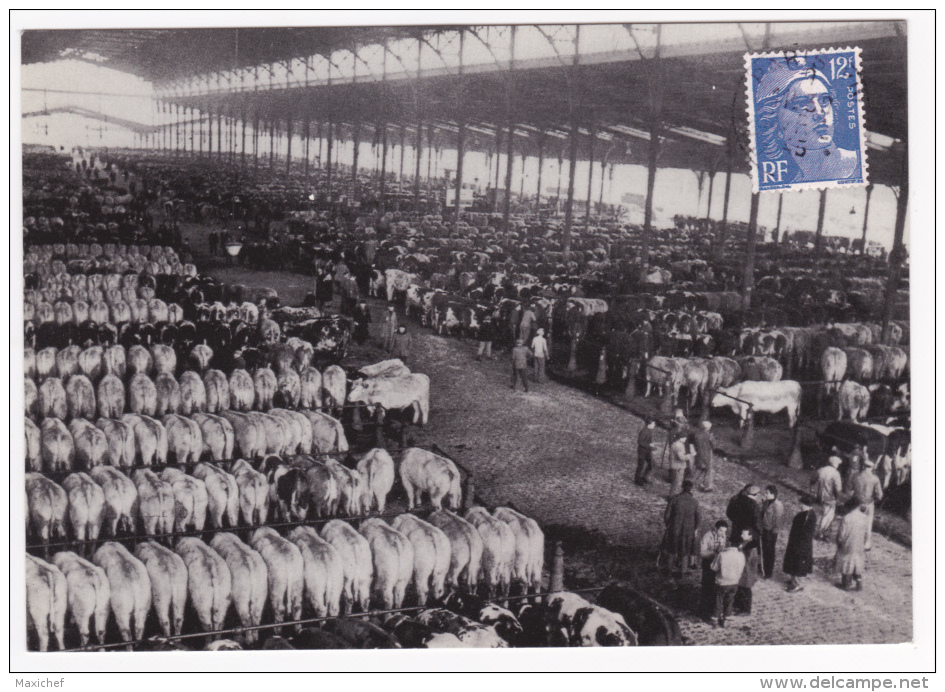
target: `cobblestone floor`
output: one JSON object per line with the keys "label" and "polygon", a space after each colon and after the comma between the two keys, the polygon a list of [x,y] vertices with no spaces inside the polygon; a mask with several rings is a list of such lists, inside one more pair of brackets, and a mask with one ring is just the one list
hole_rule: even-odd
{"label": "cobblestone floor", "polygon": [[[630,580],[676,611],[688,644],[829,644],[905,642],[912,639],[912,557],[909,549],[875,534],[863,591],[849,594],[835,587],[838,577],[829,570],[835,548],[825,543],[815,543],[816,570],[801,593],[787,594],[781,572],[755,586],[753,615],[732,619],[726,629],[714,628],[697,617],[694,611],[699,575],[677,580],[655,569],[655,547],[659,541],[668,485],[661,469],[656,468],[656,481],[644,489],[632,484],[635,440],[642,421],[631,413],[571,387],[550,381],[534,385],[529,393],[510,391],[508,355],[500,352],[494,361],[477,362],[474,357],[476,343],[432,335],[428,330],[412,325],[415,352],[408,366],[431,377],[431,415],[429,425],[416,433],[416,442],[438,444],[475,472],[476,492],[489,505],[511,504],[541,522],[550,538],[561,540],[566,553],[565,585],[574,588]],[[707,523],[723,516],[726,500],[748,482],[766,483],[779,474],[754,472],[743,464],[723,462],[718,470],[715,494],[697,494]],[[276,288],[287,304],[296,304],[311,285],[311,278],[295,274],[249,271],[236,267],[212,271],[228,281]],[[785,486],[782,493],[788,522],[797,510],[796,492]],[[778,571],[787,536],[786,526],[778,543]],[[188,234],[205,248],[199,229],[188,228]],[[381,320],[381,306],[375,304],[375,319]]]}

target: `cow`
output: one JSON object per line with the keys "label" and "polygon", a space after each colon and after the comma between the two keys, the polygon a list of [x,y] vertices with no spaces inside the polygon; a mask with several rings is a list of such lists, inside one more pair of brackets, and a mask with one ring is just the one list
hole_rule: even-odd
{"label": "cow", "polygon": [[104,519],[105,498],[103,490],[88,474],[80,472],[71,474],[65,478],[61,487],[66,491],[69,505],[68,515],[74,538],[78,541],[97,541]]}
{"label": "cow", "polygon": [[353,403],[364,403],[373,414],[374,407],[379,406],[386,410],[413,408],[413,424],[427,425],[429,414],[429,396],[430,380],[426,374],[413,373],[409,375],[397,377],[380,377],[354,381],[347,399]]}
{"label": "cow", "polygon": [[104,432],[89,421],[77,418],[71,421],[68,427],[73,440],[75,451],[75,456],[81,468],[88,470],[107,462],[110,458],[109,442]]}
{"label": "cow", "polygon": [[392,527],[407,537],[413,545],[414,559],[412,584],[419,604],[426,605],[432,600],[439,600],[445,595],[445,583],[451,560],[451,548],[449,538],[442,530],[410,513],[405,513],[394,518],[391,523]]}
{"label": "cow", "polygon": [[214,352],[207,344],[198,344],[191,349],[190,356],[190,362],[196,371],[202,374],[207,371],[213,358]]}
{"label": "cow", "polygon": [[576,594],[565,592],[558,592],[550,596],[547,603],[548,628],[560,634],[565,645],[585,647],[608,646],[637,646],[637,636],[629,627],[622,616],[590,603]]}
{"label": "cow", "polygon": [[219,461],[232,459],[235,445],[235,434],[232,424],[225,418],[211,414],[195,413],[191,417],[200,427],[203,444],[202,453],[207,453],[212,461]]}
{"label": "cow", "polygon": [[874,375],[873,362],[873,358],[870,352],[863,348],[845,348],[847,366],[845,375],[850,379],[855,380],[862,384],[867,384],[873,381]]}
{"label": "cow", "polygon": [[64,649],[64,636],[65,622],[68,604],[68,592],[67,579],[59,568],[26,553],[25,571],[27,624],[36,634],[38,641],[38,649],[42,652],[48,651],[50,635],[60,651]]}
{"label": "cow", "polygon": [[197,373],[192,371],[186,371],[181,374],[179,381],[179,389],[180,401],[178,411],[181,415],[189,416],[195,413],[202,413],[207,411],[207,395],[206,388],[203,381]]}
{"label": "cow", "polygon": [[126,366],[128,374],[132,375],[139,374],[150,375],[154,367],[153,357],[150,351],[143,346],[136,344],[127,349]]}
{"label": "cow", "polygon": [[79,642],[82,647],[88,645],[91,632],[95,633],[96,642],[105,644],[105,636],[110,604],[110,587],[105,571],[71,551],[62,551],[54,554],[52,562],[64,575],[67,583],[67,611],[79,634]]}
{"label": "cow", "polygon": [[192,529],[202,532],[206,523],[209,499],[205,483],[201,480],[188,475],[179,469],[171,467],[167,467],[160,473],[159,478],[170,485],[174,496],[175,510],[175,531],[181,532]]}
{"label": "cow", "polygon": [[535,593],[540,592],[544,559],[544,535],[536,521],[508,507],[498,507],[492,512],[495,518],[509,525],[515,538],[515,549],[512,570],[512,582],[518,584],[524,593]]}
{"label": "cow", "polygon": [[407,588],[411,580],[414,566],[414,549],[409,539],[401,533],[379,519],[371,518],[362,522],[359,531],[367,540],[371,548],[374,577],[372,586],[374,597],[381,609],[401,608]]}
{"label": "cow", "polygon": [[48,472],[61,472],[73,469],[75,458],[75,444],[71,433],[64,423],[59,418],[46,418],[42,423],[40,429],[40,448],[44,469]]}
{"label": "cow", "polygon": [[385,629],[393,635],[401,644],[405,648],[464,648],[465,644],[454,634],[447,632],[438,632],[414,618],[409,617],[401,613],[397,613],[387,617],[384,622]]}
{"label": "cow", "polygon": [[829,345],[823,352],[821,359],[821,368],[825,384],[824,387],[824,393],[828,395],[832,394],[838,391],[847,369],[847,355],[843,350]]}
{"label": "cow", "polygon": [[374,572],[371,548],[369,541],[347,523],[340,520],[331,520],[322,527],[321,537],[335,548],[340,560],[343,574],[343,614],[350,614],[355,606],[363,612],[368,610],[370,603],[370,590]]}
{"label": "cow", "polygon": [[104,349],[102,360],[103,373],[116,376],[119,380],[123,380],[127,369],[126,360],[126,352],[124,347],[120,345],[113,345]]}
{"label": "cow", "polygon": [[[266,455],[267,447],[267,436],[265,424],[254,416],[234,411],[222,411],[219,417],[229,423],[233,433],[234,443],[230,450],[247,459],[260,458]],[[215,460],[218,453],[212,447],[211,454]],[[233,458],[229,456],[220,458]]]}
{"label": "cow", "polygon": [[596,600],[597,605],[623,616],[624,620],[637,635],[639,646],[676,646],[684,643],[676,618],[663,607],[645,595],[631,589],[610,585],[601,592]]}
{"label": "cow", "polygon": [[244,459],[237,459],[231,467],[230,472],[236,480],[239,491],[239,504],[244,523],[248,525],[260,525],[265,524],[268,514],[269,504],[269,486],[265,475],[257,471]]}
{"label": "cow", "polygon": [[[301,618],[304,588],[304,561],[298,546],[279,536],[273,528],[263,527],[253,531],[250,546],[260,554],[267,566],[269,602],[273,612],[273,618],[276,623],[282,623],[287,619],[296,620]],[[276,634],[280,633],[282,628],[276,628]]]}
{"label": "cow", "polygon": [[517,617],[509,610],[488,601],[474,594],[459,592],[452,592],[443,602],[443,607],[453,612],[493,629],[502,639],[510,644],[515,645],[522,641],[523,628]]}
{"label": "cow", "polygon": [[289,367],[278,375],[276,384],[278,393],[281,397],[282,401],[282,405],[294,409],[298,407],[301,400],[302,388],[301,379],[299,375],[293,368]]}
{"label": "cow", "polygon": [[147,414],[162,417],[168,414],[177,414],[181,408],[181,394],[180,385],[172,373],[160,372],[155,376],[154,385],[156,394],[155,405],[155,409],[153,414]]}
{"label": "cow", "polygon": [[192,475],[205,483],[208,496],[208,507],[211,527],[217,529],[224,528],[224,517],[231,528],[238,526],[239,508],[239,487],[234,477],[211,463],[204,462],[197,465],[194,469]]}
{"label": "cow", "polygon": [[53,418],[66,420],[68,412],[68,402],[66,389],[60,379],[56,377],[49,377],[40,384],[38,392],[39,414],[41,418]]}
{"label": "cow", "polygon": [[654,356],[645,362],[644,376],[647,384],[644,396],[648,397],[655,386],[660,396],[670,396],[674,404],[678,396],[679,391],[684,381],[685,374],[683,365],[684,360],[661,356]]}
{"label": "cow", "polygon": [[71,375],[65,387],[66,391],[69,417],[73,419],[82,418],[92,420],[96,419],[96,397],[94,387],[88,377],[78,374]]}
{"label": "cow", "polygon": [[116,375],[108,373],[99,381],[96,393],[99,418],[119,418],[125,411],[125,388],[120,378]]}
{"label": "cow", "polygon": [[266,444],[265,453],[269,454],[282,455],[286,454],[291,435],[285,423],[280,418],[257,411],[252,411],[246,414],[246,416],[264,427]]}
{"label": "cow", "polygon": [[24,408],[27,420],[37,419],[39,412],[38,390],[33,379],[29,377],[24,377],[25,389]]}
{"label": "cow", "polygon": [[868,414],[870,402],[870,392],[868,388],[850,379],[842,383],[838,392],[839,420],[843,420],[846,417],[855,422],[865,418]]}
{"label": "cow", "polygon": [[[228,408],[237,411],[246,412],[252,410],[256,392],[254,382],[249,373],[242,369],[234,369],[230,376],[228,384],[228,389],[230,396],[230,402]],[[208,385],[208,401],[210,397]]]}
{"label": "cow", "polygon": [[51,537],[66,537],[65,526],[68,503],[68,494],[62,487],[47,478],[40,473],[26,473],[25,481],[28,523],[31,535],[45,545],[49,543]]}
{"label": "cow", "polygon": [[577,351],[579,343],[583,340],[587,333],[592,318],[596,315],[604,315],[609,310],[606,301],[598,299],[572,297],[567,299],[565,306],[565,315],[570,341],[570,355],[568,367],[569,372],[575,372],[577,368]]}
{"label": "cow", "polygon": [[25,436],[26,462],[27,470],[37,472],[42,472],[42,457],[41,434],[40,428],[30,419],[26,417],[25,422]]}
{"label": "cow", "polygon": [[488,626],[476,622],[471,619],[442,608],[436,608],[421,611],[417,616],[417,621],[437,633],[456,636],[463,648],[507,648],[508,644],[498,633],[494,626]]}
{"label": "cow", "polygon": [[128,393],[127,398],[129,411],[134,414],[150,416],[154,416],[157,408],[157,391],[154,382],[146,375],[142,373],[136,373],[130,379],[127,387]]}
{"label": "cow", "polygon": [[[276,518],[285,522],[305,519],[308,512],[308,488],[304,470],[283,465],[279,457],[272,456],[265,459],[261,468],[266,471],[269,484],[269,503]],[[268,466],[265,461],[272,461]]]}
{"label": "cow", "polygon": [[339,503],[340,495],[336,477],[325,464],[303,455],[299,455],[292,458],[290,464],[303,469],[305,474],[307,504],[314,507],[316,514],[319,518],[336,515]]}
{"label": "cow", "polygon": [[171,533],[174,529],[175,507],[175,500],[173,490],[169,483],[163,482],[151,469],[139,469],[131,475],[138,494],[138,506],[139,514],[144,531],[149,536]]}
{"label": "cow", "polygon": [[397,269],[387,269],[384,273],[384,287],[385,285],[388,304],[393,302],[396,293],[406,293],[411,284],[419,282],[419,276]]}
{"label": "cow", "polygon": [[763,382],[747,381],[725,388],[720,388],[714,396],[711,403],[713,408],[728,407],[739,416],[740,426],[744,426],[748,418],[749,412],[777,413],[786,410],[790,429],[794,428],[800,411],[801,385],[792,379],[778,382]]}
{"label": "cow", "polygon": [[41,382],[47,378],[57,376],[56,359],[57,349],[54,347],[48,347],[36,352],[36,379]]}
{"label": "cow", "polygon": [[189,600],[197,614],[197,618],[205,631],[222,630],[231,601],[232,584],[230,571],[224,559],[214,550],[198,538],[182,537],[177,542],[174,550],[183,560],[187,569],[187,580]]}
{"label": "cow", "polygon": [[94,382],[98,380],[104,372],[104,349],[100,346],[93,346],[80,352],[78,356],[78,370],[84,375]]}
{"label": "cow", "polygon": [[168,440],[166,430],[161,422],[148,416],[133,414],[124,414],[121,420],[132,427],[135,438],[136,453],[142,465],[149,466],[153,464],[162,465],[166,464],[168,451]]}
{"label": "cow", "polygon": [[311,423],[312,433],[312,450],[318,453],[346,453],[349,449],[349,445],[345,435],[343,427],[340,421],[322,412],[305,410],[300,412]]}
{"label": "cow", "polygon": [[357,469],[362,476],[364,491],[363,510],[368,512],[375,508],[382,514],[385,510],[387,497],[393,486],[395,478],[395,467],[393,459],[387,451],[378,447],[369,451],[357,464]]}
{"label": "cow", "polygon": [[767,356],[745,356],[737,359],[744,380],[749,381],[775,382],[780,381],[783,374],[783,367],[777,359]]}
{"label": "cow", "polygon": [[445,500],[447,507],[454,510],[458,509],[462,502],[461,479],[456,465],[449,459],[420,448],[410,448],[405,451],[401,464],[400,471],[401,481],[407,495],[409,510],[420,505],[423,493],[427,494],[434,509],[441,509]]}
{"label": "cow", "polygon": [[105,502],[104,514],[104,523],[109,536],[115,537],[120,529],[126,533],[134,532],[137,497],[137,490],[131,479],[119,470],[109,466],[99,466],[90,472],[91,477],[103,490]]}
{"label": "cow", "polygon": [[206,412],[213,414],[217,414],[222,411],[230,409],[231,401],[229,382],[222,371],[214,369],[210,369],[203,376],[203,381],[206,393]]}
{"label": "cow", "polygon": [[175,414],[170,414],[161,419],[166,432],[168,444],[168,451],[173,454],[176,464],[183,466],[196,463],[200,460],[204,447],[202,432],[200,425],[195,421],[183,416]]}
{"label": "cow", "polygon": [[300,393],[298,406],[304,409],[319,409],[322,405],[322,376],[320,372],[313,367],[308,367],[300,371]]}
{"label": "cow", "polygon": [[[210,547],[226,562],[231,578],[231,598],[237,616],[244,627],[252,628],[261,624],[264,608],[267,600],[269,575],[266,563],[260,554],[231,533],[216,533],[210,543]],[[258,639],[258,630],[248,629],[243,634],[244,643],[254,644]]]}
{"label": "cow", "polygon": [[56,369],[59,377],[65,382],[73,375],[79,372],[79,356],[82,352],[79,346],[72,345],[58,351],[56,355]]}
{"label": "cow", "polygon": [[255,395],[254,400],[254,408],[258,411],[267,411],[273,407],[273,398],[278,388],[278,382],[275,373],[270,369],[265,367],[257,369],[253,376],[254,391]]}
{"label": "cow", "polygon": [[449,539],[451,547],[450,567],[446,579],[447,585],[453,589],[462,588],[471,593],[476,593],[482,562],[483,546],[482,538],[474,526],[457,515],[445,509],[436,509],[427,519],[430,523],[443,531]]}
{"label": "cow", "polygon": [[187,599],[188,575],[187,567],[180,555],[152,540],[138,543],[133,555],[145,566],[150,580],[152,605],[162,632],[165,637],[181,634]]}
{"label": "cow", "polygon": [[344,405],[347,391],[347,376],[344,370],[340,367],[336,365],[331,365],[325,369],[322,375],[322,393],[323,407],[333,413],[340,412],[341,407]]}
{"label": "cow", "polygon": [[509,593],[513,562],[515,557],[516,539],[509,525],[502,521],[493,517],[483,507],[471,507],[463,517],[478,530],[483,543],[483,550],[480,577],[484,582],[488,597],[493,598],[497,596],[507,598]]}
{"label": "cow", "polygon": [[[136,558],[121,544],[113,542],[105,542],[94,554],[92,562],[105,571],[110,587],[110,607],[122,641],[129,641],[143,639],[146,616],[152,605],[152,591],[149,574],[144,564]],[[130,643],[127,648],[131,650]]]}
{"label": "cow", "polygon": [[345,584],[344,567],[342,557],[332,544],[320,537],[314,528],[307,526],[300,526],[292,530],[288,535],[288,539],[298,547],[303,557],[305,594],[307,600],[316,617],[334,617],[341,614],[341,602]]}

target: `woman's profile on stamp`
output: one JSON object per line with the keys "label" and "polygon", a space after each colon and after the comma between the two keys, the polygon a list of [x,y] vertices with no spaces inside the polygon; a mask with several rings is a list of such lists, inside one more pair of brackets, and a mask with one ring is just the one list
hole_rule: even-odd
{"label": "woman's profile on stamp", "polygon": [[800,183],[827,180],[842,180],[859,174],[859,151],[839,147],[835,140],[835,130],[837,126],[837,95],[826,75],[799,56],[772,62],[757,84],[755,91],[755,112],[758,124],[759,146],[763,158],[773,162],[787,158],[793,161],[798,170],[792,180],[784,182]]}

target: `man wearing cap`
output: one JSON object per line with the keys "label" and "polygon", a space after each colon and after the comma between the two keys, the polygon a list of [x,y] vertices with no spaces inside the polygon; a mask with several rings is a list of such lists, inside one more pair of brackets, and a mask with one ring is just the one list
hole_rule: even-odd
{"label": "man wearing cap", "polygon": [[360,345],[366,341],[369,333],[369,325],[371,321],[371,316],[370,311],[365,301],[360,300],[354,310],[353,317],[355,324],[353,336],[355,342]]}
{"label": "man wearing cap", "polygon": [[820,520],[816,537],[819,540],[826,540],[826,533],[832,524],[835,517],[837,503],[842,493],[842,479],[838,469],[843,460],[834,453],[828,460],[828,464],[817,470],[813,477],[811,486]]}
{"label": "man wearing cap", "polygon": [[784,183],[842,179],[851,177],[859,171],[859,152],[839,148],[835,140],[836,115],[835,108],[836,99],[831,82],[824,73],[808,64],[805,57],[799,55],[791,60],[773,61],[754,89],[755,110],[759,139],[759,156],[769,160],[786,159],[792,163],[795,174],[792,180],[779,180]]}
{"label": "man wearing cap", "polygon": [[875,507],[875,503],[883,500],[883,492],[881,482],[874,472],[875,461],[865,455],[863,469],[857,474],[853,481],[853,497],[858,506],[866,507],[867,527],[865,550],[871,550],[871,536]]}
{"label": "man wearing cap", "polygon": [[688,574],[690,558],[696,551],[696,537],[701,519],[701,512],[698,502],[692,495],[693,482],[687,480],[682,483],[682,491],[670,499],[664,512],[664,537],[660,550],[664,557],[664,565],[670,569],[675,569],[680,576]]}
{"label": "man wearing cap", "polygon": [[865,547],[868,533],[867,506],[861,505],[844,516],[837,537],[837,545],[836,562],[842,576],[842,587],[846,590],[861,590],[862,586],[861,582],[862,576],[865,571]]}
{"label": "man wearing cap", "polygon": [[774,568],[776,547],[780,527],[783,521],[784,509],[783,503],[778,499],[778,487],[774,485],[767,485],[762,505],[760,525],[761,529],[760,537],[763,577],[767,579],[772,576]]}
{"label": "man wearing cap", "polygon": [[732,523],[731,539],[737,544],[741,541],[742,531],[747,529],[752,531],[753,536],[759,535],[759,528],[761,513],[760,501],[761,497],[761,490],[757,485],[748,484],[736,495],[731,498],[727,506],[726,515]]}
{"label": "man wearing cap", "polygon": [[711,421],[706,420],[693,432],[693,442],[696,453],[695,461],[696,475],[696,480],[699,484],[699,489],[704,492],[714,492],[714,466],[713,451],[715,440],[711,432],[712,425]]}
{"label": "man wearing cap", "polygon": [[733,537],[734,543],[718,554],[712,564],[712,569],[717,573],[716,582],[716,594],[713,624],[717,623],[720,627],[724,627],[726,618],[732,614],[735,596],[746,566],[746,556],[739,547],[743,536],[739,534],[737,538]]}
{"label": "man wearing cap", "polygon": [[539,328],[534,338],[531,343],[531,349],[534,356],[534,370],[536,382],[542,382],[545,377],[545,370],[546,360],[548,356],[548,346],[544,334],[544,329]]}
{"label": "man wearing cap", "polygon": [[638,458],[634,482],[640,486],[644,486],[649,483],[648,476],[653,464],[652,462],[656,444],[654,440],[654,434],[656,423],[654,419],[647,418],[644,422],[644,427],[640,430],[637,440],[637,453]]}
{"label": "man wearing cap", "polygon": [[512,360],[512,378],[510,388],[515,392],[517,381],[521,381],[524,391],[528,392],[527,372],[528,362],[528,358],[531,352],[525,344],[525,340],[520,338],[516,341],[516,345],[512,350],[511,354]]}
{"label": "man wearing cap", "polygon": [[794,593],[803,590],[801,579],[811,574],[813,570],[813,544],[814,536],[818,526],[818,519],[812,507],[814,503],[813,497],[803,495],[800,499],[801,510],[794,516],[789,534],[782,568],[785,574],[789,575],[788,592]]}

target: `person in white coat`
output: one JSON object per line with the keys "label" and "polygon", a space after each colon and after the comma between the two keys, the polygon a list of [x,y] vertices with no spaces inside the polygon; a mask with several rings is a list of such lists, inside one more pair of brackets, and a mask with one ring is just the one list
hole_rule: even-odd
{"label": "person in white coat", "polygon": [[535,381],[542,382],[545,377],[545,369],[548,356],[548,345],[545,337],[543,328],[539,328],[531,344],[534,360],[534,365]]}

